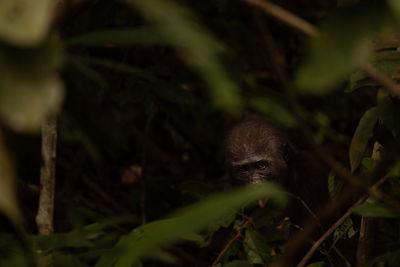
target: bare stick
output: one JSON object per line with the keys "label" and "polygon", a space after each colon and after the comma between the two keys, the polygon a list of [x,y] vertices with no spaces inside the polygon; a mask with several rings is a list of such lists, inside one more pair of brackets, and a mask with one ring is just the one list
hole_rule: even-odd
{"label": "bare stick", "polygon": [[55,166],[56,154],[57,132],[57,124],[56,117],[51,117],[42,123],[42,153],[43,163],[40,174],[40,182],[41,186],[38,210],[36,217],[36,221],[39,235],[50,235],[55,230],[53,225],[55,186]]}
{"label": "bare stick", "polygon": [[268,1],[256,0],[243,0],[246,2],[255,6],[260,7],[263,11],[276,18],[287,24],[292,27],[297,29],[310,36],[314,36],[318,35],[318,29],[313,25],[303,19],[272,3]]}
{"label": "bare stick", "polygon": [[384,74],[371,65],[370,64],[366,64],[361,67],[361,68],[365,74],[366,74],[373,79],[383,86],[391,93],[395,95],[400,96],[400,86],[395,82]]}

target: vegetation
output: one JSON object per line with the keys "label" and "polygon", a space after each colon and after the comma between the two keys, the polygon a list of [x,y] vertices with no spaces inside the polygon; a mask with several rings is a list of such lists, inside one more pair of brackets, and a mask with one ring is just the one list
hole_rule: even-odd
{"label": "vegetation", "polygon": [[[307,243],[311,249],[303,253],[298,266],[360,265],[365,266],[399,266],[400,173],[399,169],[400,95],[399,77],[400,57],[400,2],[396,0],[236,0],[193,1],[189,0],[35,0],[2,0],[0,4],[0,223],[0,266],[269,266],[273,264],[284,266]],[[330,170],[329,177],[314,177],[328,180],[331,202],[317,215],[322,222],[337,222],[316,235],[319,225],[314,221],[292,234],[290,219],[280,216],[290,198],[286,192],[273,183],[229,189],[229,178],[224,166],[222,146],[225,133],[237,121],[255,116],[262,117],[285,129],[298,148],[311,150]]]}

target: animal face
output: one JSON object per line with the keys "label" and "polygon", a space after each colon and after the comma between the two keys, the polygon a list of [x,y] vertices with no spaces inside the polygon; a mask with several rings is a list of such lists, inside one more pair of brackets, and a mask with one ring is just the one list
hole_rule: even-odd
{"label": "animal face", "polygon": [[226,139],[225,145],[226,161],[233,177],[235,183],[249,183],[256,184],[265,181],[273,181],[284,185],[289,171],[288,162],[289,146],[286,138],[279,130],[267,123],[262,121],[248,121],[239,124],[229,133]]}

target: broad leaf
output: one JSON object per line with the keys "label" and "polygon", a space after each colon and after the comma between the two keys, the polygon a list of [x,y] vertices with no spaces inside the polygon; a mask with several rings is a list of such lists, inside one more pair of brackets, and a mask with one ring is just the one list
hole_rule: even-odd
{"label": "broad leaf", "polygon": [[129,266],[138,259],[147,256],[151,256],[153,252],[161,249],[161,247],[175,241],[191,237],[194,232],[204,228],[210,223],[222,217],[227,216],[233,213],[235,209],[254,201],[266,197],[270,198],[282,205],[285,201],[286,195],[283,191],[279,190],[277,186],[271,183],[267,183],[260,185],[247,187],[216,195],[196,204],[190,206],[176,213],[169,218],[152,222],[135,229],[131,233],[120,240],[114,249],[104,255],[99,261],[96,266],[109,266],[113,264],[116,266]]}
{"label": "broad leaf", "polygon": [[365,203],[355,208],[354,213],[364,216],[371,217],[393,218],[399,218],[400,214],[393,211],[382,205],[378,203]]}
{"label": "broad leaf", "polygon": [[357,169],[364,155],[365,150],[372,134],[374,127],[378,119],[378,111],[377,107],[373,107],[366,111],[362,117],[357,127],[351,142],[349,153],[350,163],[352,173]]}

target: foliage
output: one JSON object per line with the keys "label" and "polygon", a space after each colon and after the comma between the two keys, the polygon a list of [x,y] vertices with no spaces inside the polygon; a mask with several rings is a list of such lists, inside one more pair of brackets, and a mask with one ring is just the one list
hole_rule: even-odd
{"label": "foliage", "polygon": [[[399,252],[396,202],[400,199],[398,152],[399,118],[399,34],[400,6],[398,0],[336,1],[273,1],[280,6],[313,24],[318,30],[317,36],[307,36],[290,27],[290,17],[272,18],[273,11],[250,6],[251,1],[211,0],[207,1],[147,0],[104,1],[90,0],[59,1],[41,0],[0,0],[0,207],[1,214],[0,266],[101,266],[194,265],[237,266],[270,265],[281,258],[289,236],[297,226],[283,216],[287,194],[272,183],[230,190],[221,150],[224,134],[240,118],[264,117],[285,129],[298,149],[310,149],[305,140],[317,143],[323,152],[330,171],[329,177],[312,177],[328,180],[330,196],[335,203],[351,185],[342,179],[344,169],[361,184],[350,202],[356,202],[379,177],[373,177],[377,173],[388,180],[379,188],[382,199],[356,207],[353,215],[345,220],[321,246],[309,266],[326,266],[335,261],[341,244],[358,238],[361,231],[359,216],[376,218],[382,227],[377,233],[374,258],[370,257],[369,265],[396,266]],[[60,139],[57,154],[57,175],[55,233],[49,236],[37,236],[34,220],[38,196],[37,188],[40,165],[40,145],[38,138],[42,121],[54,114],[58,114]],[[379,144],[383,146],[385,168],[379,168]],[[356,250],[343,252],[351,263],[355,263]]]}

